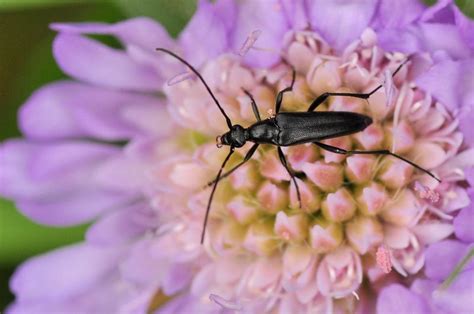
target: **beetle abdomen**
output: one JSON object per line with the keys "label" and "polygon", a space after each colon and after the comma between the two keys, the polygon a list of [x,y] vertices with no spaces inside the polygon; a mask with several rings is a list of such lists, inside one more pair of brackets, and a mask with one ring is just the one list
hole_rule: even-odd
{"label": "beetle abdomen", "polygon": [[361,114],[350,112],[284,112],[278,114],[275,119],[280,130],[278,142],[280,146],[288,146],[318,141],[330,138],[338,137],[359,132],[363,130],[372,123],[372,118]]}

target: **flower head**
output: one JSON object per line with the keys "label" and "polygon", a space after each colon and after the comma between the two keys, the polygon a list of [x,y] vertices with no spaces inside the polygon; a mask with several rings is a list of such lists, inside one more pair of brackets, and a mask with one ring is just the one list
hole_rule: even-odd
{"label": "flower head", "polygon": [[[437,283],[449,272],[432,268],[438,258],[432,252],[445,252],[444,243],[469,237],[469,230],[460,220],[470,202],[464,169],[474,166],[471,138],[462,116],[472,105],[467,83],[473,63],[472,26],[449,0],[430,9],[413,0],[400,2],[367,0],[358,2],[288,1],[200,1],[198,10],[177,41],[172,40],[158,24],[142,17],[111,25],[98,23],[52,25],[58,33],[53,49],[59,66],[75,80],[53,83],[35,92],[20,111],[20,124],[26,138],[2,143],[2,194],[15,200],[23,213],[40,222],[59,226],[94,221],[83,243],[34,258],[20,267],[10,285],[18,298],[11,312],[65,311],[130,312],[213,312],[223,309],[253,312],[289,312],[391,309],[391,293],[402,293],[419,311],[439,306],[416,288],[424,272]],[[297,73],[293,90],[283,96],[282,111],[306,111],[312,101],[325,92],[367,93],[385,81],[385,88],[379,89],[367,101],[351,97],[329,97],[317,110],[355,112],[369,116],[374,123],[357,134],[326,140],[322,143],[347,150],[389,150],[438,175],[441,183],[394,156],[337,154],[310,143],[282,148],[290,169],[298,174],[294,182],[279,158],[276,147],[262,144],[247,163],[221,181],[216,189],[204,245],[200,245],[199,238],[211,189],[201,188],[213,180],[228,151],[215,148],[215,137],[229,131],[224,117],[204,87],[178,60],[154,51],[158,46],[177,52],[198,69],[233,123],[247,127],[256,121],[248,93],[254,97],[263,120],[274,107],[277,93],[291,84],[293,68]],[[83,35],[105,34],[117,37],[125,49],[115,51]],[[225,171],[238,164],[253,147],[249,142],[231,156]],[[153,301],[165,294],[170,300],[158,309]],[[394,77],[388,75],[407,62]],[[462,306],[472,306],[466,298]]]}

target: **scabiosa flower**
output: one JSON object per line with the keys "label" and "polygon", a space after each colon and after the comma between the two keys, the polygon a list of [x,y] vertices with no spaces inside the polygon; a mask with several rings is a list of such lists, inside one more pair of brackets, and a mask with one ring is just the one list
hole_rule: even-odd
{"label": "scabiosa flower", "polygon": [[[58,33],[53,49],[58,65],[75,80],[55,82],[36,91],[20,110],[20,126],[26,138],[4,142],[1,147],[1,194],[16,201],[19,210],[36,221],[52,225],[69,225],[93,221],[84,242],[34,258],[20,266],[10,284],[17,299],[8,311],[14,313],[37,312],[130,312],[199,313],[227,311],[296,313],[307,312],[383,312],[391,307],[391,295],[399,293],[412,303],[410,310],[473,309],[467,297],[455,308],[434,290],[452,269],[443,265],[445,255],[466,251],[466,242],[455,252],[451,245],[471,236],[461,217],[473,217],[466,187],[474,161],[471,132],[474,25],[448,0],[428,9],[415,0],[393,1],[366,0],[362,1],[238,1],[199,2],[198,10],[177,41],[171,40],[161,26],[143,17],[111,25],[102,23],[52,24]],[[337,155],[306,144],[283,149],[292,169],[300,174],[301,207],[287,171],[279,162],[274,146],[262,146],[251,160],[218,185],[205,243],[201,247],[199,239],[210,190],[202,187],[213,179],[227,151],[215,148],[215,136],[226,132],[226,123],[202,85],[177,61],[153,50],[164,47],[179,53],[198,68],[234,122],[247,126],[255,121],[245,89],[252,93],[263,115],[274,109],[276,93],[290,84],[292,67],[297,71],[293,92],[284,95],[283,111],[303,111],[322,92],[368,92],[385,80],[385,88],[376,92],[368,101],[341,97],[330,98],[319,110],[359,112],[371,116],[374,122],[364,132],[323,142],[345,149],[390,149],[438,175],[441,184],[393,157]],[[118,37],[124,49],[112,49],[86,37],[87,33]],[[229,168],[239,162],[251,146],[245,145],[229,162]],[[407,63],[392,80],[390,73],[408,59]],[[164,306],[157,306],[164,295],[170,299]]]}

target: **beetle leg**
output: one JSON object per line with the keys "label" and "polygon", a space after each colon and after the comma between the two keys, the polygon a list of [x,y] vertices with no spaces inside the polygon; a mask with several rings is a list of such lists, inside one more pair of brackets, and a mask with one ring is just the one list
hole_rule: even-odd
{"label": "beetle leg", "polygon": [[210,186],[216,182],[216,180],[222,180],[231,174],[250,159],[258,148],[259,144],[254,144],[249,150],[242,161],[233,168],[228,171],[220,176],[219,179],[216,178],[216,179],[206,184],[208,185],[205,186]]}
{"label": "beetle leg", "polygon": [[313,143],[325,150],[335,153],[340,154],[350,155],[357,154],[362,154],[385,155],[389,155],[399,159],[409,164],[415,168],[429,175],[439,182],[442,181],[429,171],[421,167],[407,159],[397,154],[393,153],[388,150],[370,150],[366,151],[352,150],[347,150],[329,145],[318,142]]}
{"label": "beetle leg", "polygon": [[285,92],[292,91],[295,82],[295,78],[296,74],[294,67],[292,70],[292,81],[290,86],[285,88],[278,93],[276,100],[276,113],[279,113],[283,97],[283,95]]}
{"label": "beetle leg", "polygon": [[[379,90],[383,85],[381,84],[368,93],[334,93],[328,92],[324,93],[319,96],[312,102],[307,111],[308,112],[312,112],[330,96],[340,96],[353,97],[363,99],[367,99],[373,94]],[[394,77],[406,63],[409,59],[406,59],[403,63],[399,65],[397,69],[393,72],[392,77]]]}
{"label": "beetle leg", "polygon": [[234,147],[231,147],[229,152],[222,164],[214,182],[215,182],[209,198],[207,207],[204,220],[202,233],[201,234],[201,244],[203,244],[204,240],[207,223],[211,205],[212,203],[213,197],[223,169],[233,153],[234,153]]}
{"label": "beetle leg", "polygon": [[245,89],[242,88],[242,89],[246,95],[250,98],[251,101],[252,109],[257,120],[257,121],[261,121],[261,119],[257,105],[251,93]]}
{"label": "beetle leg", "polygon": [[285,167],[289,174],[295,186],[297,194],[298,201],[299,203],[299,207],[302,208],[302,205],[300,192],[294,173],[290,170],[283,152],[280,146],[277,147],[279,158],[283,166]]}

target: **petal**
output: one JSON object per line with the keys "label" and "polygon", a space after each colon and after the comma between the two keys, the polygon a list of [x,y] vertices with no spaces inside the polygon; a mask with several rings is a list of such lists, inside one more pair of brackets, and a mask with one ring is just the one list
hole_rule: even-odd
{"label": "petal", "polygon": [[280,3],[283,8],[286,18],[289,24],[294,29],[305,29],[309,25],[309,21],[307,15],[308,10],[307,9],[307,3],[303,0],[280,0]]}
{"label": "petal", "polygon": [[[449,276],[456,266],[469,250],[468,246],[456,240],[446,240],[441,242],[436,243],[429,246],[425,253],[426,258],[425,267],[425,272],[428,277],[434,279],[443,280]],[[474,261],[471,261],[466,267],[467,270],[474,265]]]}
{"label": "petal", "polygon": [[184,51],[187,61],[197,66],[202,64],[209,59],[214,58],[228,50],[230,43],[229,41],[231,28],[228,26],[234,25],[236,17],[236,6],[234,2],[230,1],[217,1],[216,3],[200,0],[197,10],[190,21],[181,33],[179,38],[180,44]]}
{"label": "petal", "polygon": [[451,57],[455,59],[462,59],[470,56],[470,50],[457,30],[456,26],[448,24],[426,23],[420,23],[415,25],[411,25],[405,28],[397,29],[392,28],[381,30],[378,34],[378,42],[382,48],[388,51],[399,51],[408,54],[416,53],[422,51],[432,53],[439,51],[443,51]]}
{"label": "petal", "polygon": [[403,286],[399,284],[392,284],[381,291],[377,300],[376,310],[378,314],[393,313],[428,313],[429,309],[428,305],[424,302],[423,298],[415,293],[412,292]]}
{"label": "petal", "polygon": [[95,191],[94,189],[85,189],[81,191],[74,191],[67,195],[43,202],[39,200],[29,201],[31,200],[21,200],[16,203],[19,210],[34,221],[44,224],[62,226],[74,225],[90,221],[106,211],[115,210],[130,201],[134,196],[129,194],[125,194],[118,192]]}
{"label": "petal", "polygon": [[474,58],[462,61],[454,61],[448,60],[442,61],[434,65],[426,72],[418,77],[416,81],[419,86],[427,92],[431,94],[451,110],[452,110],[466,106],[473,106],[474,92],[473,85],[474,87]]}
{"label": "petal", "polygon": [[425,9],[425,7],[420,1],[416,0],[400,0],[396,1],[386,0],[382,0],[379,4],[377,17],[374,23],[381,28],[395,28],[404,26],[410,24],[419,18]]}
{"label": "petal", "polygon": [[454,14],[455,22],[458,27],[459,31],[461,35],[465,41],[470,47],[472,49],[474,49],[474,21],[470,18],[465,16],[457,6],[453,5],[452,8],[454,12]]}
{"label": "petal", "polygon": [[49,144],[41,144],[18,140],[11,140],[2,144],[0,150],[1,161],[0,166],[1,184],[0,191],[5,196],[17,199],[46,199],[46,194],[60,195],[79,186],[90,185],[90,176],[99,163],[119,153],[115,147],[84,142],[76,142]]}
{"label": "petal", "polygon": [[358,38],[369,24],[375,11],[377,2],[376,0],[363,0],[355,2],[350,0],[334,1],[317,0],[309,2],[309,8],[310,21],[314,29],[320,32],[323,36],[336,50],[341,51],[349,44]]}
{"label": "petal", "polygon": [[58,64],[65,73],[79,80],[93,84],[109,87],[141,91],[156,91],[160,85],[160,77],[154,69],[148,65],[140,64],[131,59],[125,52],[110,48],[93,40],[78,35],[61,33],[55,39],[53,45],[53,53]]}
{"label": "petal", "polygon": [[152,211],[143,204],[139,204],[113,212],[93,224],[86,232],[86,239],[89,243],[101,245],[116,245],[130,240],[142,234],[155,222],[155,225],[158,225],[157,219]]}
{"label": "petal", "polygon": [[473,145],[474,147],[474,136],[471,135],[474,134],[474,124],[471,122],[474,121],[474,101],[473,103],[469,103],[462,108],[460,114],[459,119],[459,123],[460,121],[459,127],[462,132],[464,136],[464,143],[472,147]]}
{"label": "petal", "polygon": [[158,47],[172,48],[174,45],[173,41],[167,32],[165,28],[151,18],[143,17],[138,17],[114,24],[98,23],[53,23],[50,25],[51,29],[60,32],[72,34],[99,34],[112,35],[118,37],[125,45],[136,45],[149,50],[153,50]]}
{"label": "petal", "polygon": [[474,270],[472,269],[465,269],[446,290],[436,291],[433,294],[433,303],[446,313],[470,313],[474,308],[474,300],[473,296],[474,288]]}
{"label": "petal", "polygon": [[94,179],[96,168],[103,162],[118,152],[118,150],[110,146],[81,142],[77,142],[49,144],[36,144],[20,141],[10,141],[3,144],[0,149],[1,161],[0,166],[1,182],[0,191],[5,196],[17,200],[17,206],[24,214],[37,221],[48,224],[61,225],[70,225],[90,220],[104,211],[119,207],[124,203],[137,197],[138,191],[116,190],[103,186]]}
{"label": "petal", "polygon": [[239,9],[234,30],[232,45],[234,51],[238,51],[248,36],[253,31],[258,30],[262,31],[255,46],[263,49],[252,49],[245,55],[244,60],[248,65],[256,67],[269,67],[277,62],[280,58],[280,53],[283,42],[283,36],[289,30],[289,26],[287,22],[281,6],[277,0],[257,1],[246,0],[239,3]]}
{"label": "petal", "polygon": [[87,137],[101,138],[111,140],[119,140],[126,139],[140,135],[153,134],[157,135],[166,134],[172,129],[172,123],[165,107],[157,98],[138,94],[101,89],[80,83],[63,81],[50,84],[36,91],[27,101],[20,111],[20,128],[26,136],[36,139],[58,139],[74,137],[80,138]]}
{"label": "petal", "polygon": [[474,221],[474,191],[471,189],[471,204],[467,207],[461,210],[454,220],[454,228],[456,236],[463,241],[467,243],[471,243],[474,242],[474,229],[472,228],[472,224]]}
{"label": "petal", "polygon": [[117,260],[121,253],[121,249],[107,249],[103,247],[98,248],[84,244],[80,244],[56,250],[44,255],[39,256],[29,260],[21,265],[14,275],[11,281],[10,286],[20,302],[43,301],[49,300],[50,301],[60,300],[86,291],[106,278],[117,264]]}

